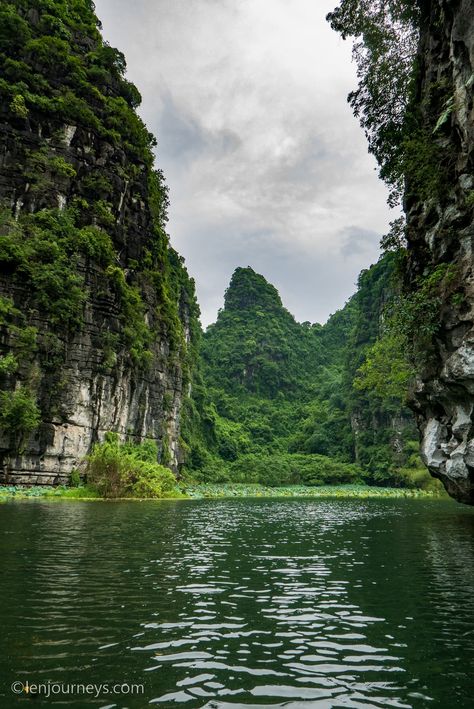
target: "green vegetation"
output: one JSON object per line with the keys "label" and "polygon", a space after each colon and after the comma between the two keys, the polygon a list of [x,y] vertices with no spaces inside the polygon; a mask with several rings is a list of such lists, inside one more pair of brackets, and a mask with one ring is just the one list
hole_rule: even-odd
{"label": "green vegetation", "polygon": [[[179,485],[180,495],[173,494],[170,499],[219,499],[249,497],[262,498],[356,498],[360,499],[381,498],[413,498],[448,497],[442,489],[423,490],[410,488],[388,488],[370,486],[359,484],[309,486],[295,485],[280,487],[270,487],[258,484],[227,483],[223,484],[183,484]],[[43,499],[56,500],[99,501],[104,500],[95,489],[88,485],[76,487],[59,486],[55,487],[37,486],[32,487],[4,486],[0,487],[0,502]],[[134,497],[129,499],[138,501],[143,498]],[[107,498],[111,501],[123,498]]]}
{"label": "green vegetation", "polygon": [[377,339],[367,352],[365,361],[358,370],[354,383],[357,390],[372,391],[377,397],[385,401],[395,398],[401,401],[407,398],[410,386],[414,379],[416,371],[420,371],[429,361],[433,339],[440,329],[442,303],[449,299],[463,298],[462,287],[456,275],[456,270],[452,264],[442,263],[429,274],[417,279],[417,290],[408,294],[400,294],[389,300],[384,311],[384,322]]}
{"label": "green vegetation", "polygon": [[[415,57],[417,48],[419,13],[418,4],[407,0],[343,0],[327,18],[333,28],[345,38],[354,38],[353,56],[356,63],[359,82],[358,88],[349,94],[348,100],[355,114],[359,119],[368,139],[369,149],[375,156],[380,166],[380,175],[392,188],[391,202],[401,199],[404,189],[407,158],[406,141],[411,141],[414,165],[425,165],[423,160],[416,161],[416,147],[429,145],[422,135],[415,142],[413,130],[408,131],[408,110],[413,89],[415,70]],[[410,120],[412,130],[414,116]]]}
{"label": "green vegetation", "polygon": [[[349,94],[348,100],[366,133],[369,149],[379,162],[380,174],[392,190],[389,199],[391,205],[403,199],[405,207],[423,204],[423,210],[432,215],[439,214],[452,195],[452,186],[456,183],[454,167],[455,153],[447,137],[451,128],[451,117],[457,105],[453,83],[448,71],[441,74],[426,70],[424,52],[417,52],[421,27],[429,22],[433,29],[442,29],[444,20],[442,7],[433,8],[406,0],[343,0],[327,18],[333,28],[345,38],[353,38],[353,55],[357,65],[359,84],[357,89]],[[385,314],[386,323],[375,346],[361,370],[358,382],[359,389],[373,389],[381,397],[402,396],[415,372],[422,372],[432,356],[434,339],[440,327],[442,307],[462,306],[464,299],[462,285],[450,263],[429,264],[429,253],[421,257],[425,269],[414,268],[413,257],[406,249],[407,235],[403,218],[394,221],[389,234],[382,239],[382,249],[398,253],[400,267],[397,277],[399,291]],[[466,80],[466,89],[472,85],[473,76]],[[449,239],[451,235],[440,231],[439,236]]]}
{"label": "green vegetation", "polygon": [[5,502],[15,500],[33,500],[45,498],[56,499],[85,500],[98,500],[102,499],[96,490],[88,486],[71,487],[61,486],[52,487],[50,486],[35,486],[29,487],[8,485],[0,486],[0,502]]}
{"label": "green vegetation", "polygon": [[20,453],[26,437],[30,433],[37,428],[40,422],[40,412],[36,403],[36,399],[30,391],[24,387],[21,387],[12,392],[4,391],[0,392],[0,427],[10,438],[12,448],[15,452]]}
{"label": "green vegetation", "polygon": [[[13,270],[18,279],[31,278],[37,307],[48,309],[52,321],[79,326],[86,294],[81,260],[85,258],[105,269],[120,302],[124,341],[135,364],[146,364],[150,358],[149,343],[157,333],[148,333],[145,321],[146,305],[143,291],[152,283],[161,297],[159,315],[168,328],[170,338],[178,349],[184,343],[177,302],[184,288],[189,294],[189,300],[193,301],[192,285],[184,271],[183,265],[169,247],[165,229],[168,200],[167,189],[161,171],[153,169],[155,141],[135,111],[141,100],[138,90],[125,78],[126,64],[123,54],[103,41],[92,0],[34,0],[34,10],[20,0],[3,3],[0,13],[0,96],[7,110],[6,119],[15,125],[15,120],[46,121],[52,134],[39,139],[37,150],[19,142],[16,147],[22,167],[21,173],[29,196],[34,196],[34,214],[20,217],[19,224],[13,223],[7,209],[2,215],[0,226],[3,241],[0,268]],[[136,199],[146,202],[152,218],[148,242],[140,262],[117,258],[123,245],[114,243],[117,224],[117,175],[136,192]],[[87,140],[98,140],[117,152],[109,165],[90,164],[82,165],[72,164],[64,155],[65,128],[72,125],[76,132],[86,131]],[[50,208],[61,191],[74,196],[65,212]]]}
{"label": "green vegetation", "polygon": [[204,354],[209,369],[212,373],[212,383],[219,387],[224,383],[227,390],[238,395],[254,394],[271,400],[281,393],[296,398],[304,387],[308,372],[314,368],[312,355],[319,344],[317,336],[318,327],[301,327],[283,307],[277,290],[251,268],[237,268],[225,297],[225,308],[219,315],[217,323],[211,326],[206,334]]}
{"label": "green vegetation", "polygon": [[420,105],[418,87],[421,66],[417,52],[422,6],[409,0],[343,0],[327,18],[333,28],[345,39],[350,37],[354,39],[353,54],[357,67],[359,83],[358,88],[349,94],[348,101],[365,131],[370,151],[375,155],[380,167],[380,175],[392,189],[389,200],[390,204],[415,196],[422,199],[443,199],[449,186],[453,160],[443,141],[443,133],[454,107],[454,89],[445,80],[439,81],[434,77],[429,89],[429,105]]}
{"label": "green vegetation", "polygon": [[[0,212],[0,274],[11,286],[8,296],[0,298],[1,349],[0,354],[0,427],[6,440],[4,456],[18,454],[42,421],[64,420],[65,365],[72,341],[78,341],[93,310],[100,311],[97,377],[127,371],[133,384],[160,378],[164,366],[173,370],[186,393],[181,414],[181,447],[186,458],[181,480],[190,483],[312,487],[368,483],[373,486],[428,487],[433,485],[417,454],[417,434],[405,400],[417,367],[429,364],[430,344],[437,333],[443,302],[462,303],[463,294],[452,268],[444,264],[419,276],[414,293],[402,293],[398,272],[405,256],[405,225],[397,219],[383,243],[387,253],[360,276],[357,294],[324,325],[300,323],[284,308],[277,290],[251,268],[236,269],[216,323],[202,335],[193,284],[179,255],[170,248],[166,231],[168,191],[161,171],[153,167],[156,142],[135,111],[141,99],[137,88],[127,80],[125,56],[102,40],[92,0],[9,0],[0,7],[0,113],[12,136],[10,172],[15,193]],[[429,197],[443,192],[450,163],[443,151],[443,136],[454,106],[451,86],[433,84],[429,126],[412,106],[418,68],[414,59],[419,19],[417,7],[406,0],[343,0],[328,19],[344,37],[354,37],[360,87],[348,97],[367,134],[370,147],[392,192],[391,202],[402,194]],[[87,461],[87,486],[75,472],[71,477],[70,497],[160,497],[178,495],[165,435],[157,447],[153,444],[122,444],[111,434],[93,449]],[[172,411],[173,397],[164,395],[161,418]]]}
{"label": "green vegetation", "polygon": [[381,399],[397,399],[402,401],[406,398],[409,384],[413,378],[414,372],[410,367],[404,354],[405,338],[390,331],[386,335],[382,335],[367,352],[365,360],[358,371],[353,386],[360,391],[371,391]]}
{"label": "green vegetation", "polygon": [[183,485],[182,490],[188,497],[196,499],[206,498],[210,499],[242,497],[286,498],[290,497],[325,498],[354,498],[365,499],[372,498],[431,497],[446,496],[442,489],[438,488],[430,491],[402,488],[389,488],[369,486],[360,484],[356,485],[324,485],[319,487],[298,485],[275,487],[269,487],[257,484],[213,484]]}
{"label": "green vegetation", "polygon": [[[138,90],[125,77],[126,63],[122,53],[103,42],[98,28],[99,23],[94,13],[94,4],[89,0],[36,0],[33,4],[40,20],[35,19],[36,13],[20,0],[3,3],[0,13],[2,32],[0,39],[0,65],[1,69],[0,92],[15,119],[26,121],[33,111],[90,130],[126,150],[136,160],[141,160],[150,167],[153,162],[151,150],[155,143],[135,111],[141,100]],[[88,44],[82,43],[85,35]]]}
{"label": "green vegetation", "polygon": [[147,498],[175,497],[179,495],[175,478],[171,471],[158,463],[158,452],[156,444],[150,441],[139,445],[135,444],[120,444],[118,436],[114,434],[108,434],[103,443],[96,444],[88,458],[87,467],[87,484],[103,498],[124,498],[128,497]]}
{"label": "green vegetation", "polygon": [[[157,377],[164,365],[178,378],[182,372],[186,392],[196,366],[199,329],[194,284],[186,272],[183,260],[170,247],[166,231],[168,192],[162,172],[154,167],[155,138],[149,133],[136,111],[142,97],[127,79],[124,55],[103,41],[92,0],[9,0],[0,7],[0,120],[6,129],[6,160],[2,169],[12,189],[0,210],[0,277],[8,286],[0,303],[0,387],[3,391],[0,415],[6,460],[21,449],[40,421],[65,420],[68,389],[66,365],[79,340],[90,335],[91,318],[102,332],[91,345],[99,350],[93,376],[126,372],[133,382]],[[166,461],[166,441],[161,441],[162,461]]]}
{"label": "green vegetation", "polygon": [[[81,252],[98,249],[99,243],[104,256],[113,254],[110,239],[103,233],[90,227],[80,229],[75,226],[75,215],[73,210],[61,213],[56,210],[43,210],[37,214],[24,216],[20,221],[15,221],[5,209],[0,216],[0,269],[9,273],[12,279],[19,283],[27,281],[30,287],[30,295],[32,302],[36,308],[47,314],[51,324],[67,328],[77,328],[81,324],[83,308],[86,296],[84,281],[74,268]],[[29,304],[25,302],[22,309],[27,310]]]}
{"label": "green vegetation", "polygon": [[188,433],[189,449],[184,479],[216,483],[259,483],[267,486],[343,484],[363,481],[373,485],[404,487],[431,487],[432,483],[417,454],[417,435],[411,414],[405,407],[406,389],[413,373],[399,351],[400,344],[393,333],[379,340],[385,326],[384,310],[397,298],[394,277],[398,254],[386,254],[379,263],[361,274],[358,292],[343,309],[331,317],[325,326],[297,323],[283,306],[276,290],[250,268],[235,271],[225,297],[225,307],[204,335],[202,347],[203,375],[198,394],[194,428]]}
{"label": "green vegetation", "polygon": [[313,455],[282,453],[274,455],[259,455],[251,454],[242,456],[230,464],[230,480],[237,482],[241,481],[259,483],[267,486],[278,485],[303,485],[342,484],[360,481],[360,471],[356,466],[336,461],[326,456],[314,454]]}

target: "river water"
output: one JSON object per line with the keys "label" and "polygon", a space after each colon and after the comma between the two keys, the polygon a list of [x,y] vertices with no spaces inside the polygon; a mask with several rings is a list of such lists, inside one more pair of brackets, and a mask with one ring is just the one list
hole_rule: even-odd
{"label": "river water", "polygon": [[[436,707],[455,709],[474,706],[474,510],[449,501],[326,499],[118,502],[34,501],[3,504],[0,509],[1,546],[0,613],[2,670],[0,706],[144,707],[148,706],[220,709],[263,707],[298,709],[341,707]],[[73,694],[73,685],[108,685],[99,695]],[[13,694],[11,683],[44,684],[36,693]]]}

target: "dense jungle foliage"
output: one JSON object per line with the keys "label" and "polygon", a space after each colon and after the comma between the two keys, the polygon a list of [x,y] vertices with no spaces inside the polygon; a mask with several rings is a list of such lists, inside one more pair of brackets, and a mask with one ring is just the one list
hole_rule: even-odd
{"label": "dense jungle foliage", "polygon": [[203,338],[202,351],[204,382],[200,391],[204,433],[199,441],[196,437],[189,456],[187,475],[208,482],[257,482],[269,485],[347,483],[363,480],[371,484],[401,486],[428,486],[431,480],[419,460],[417,435],[411,414],[405,406],[406,372],[393,364],[391,391],[380,393],[371,385],[367,356],[381,331],[383,309],[396,295],[391,280],[395,270],[396,254],[387,254],[374,266],[361,274],[358,291],[342,310],[334,314],[324,326],[307,323],[299,324],[283,306],[277,290],[251,268],[239,268],[234,272],[216,323],[209,327]]}

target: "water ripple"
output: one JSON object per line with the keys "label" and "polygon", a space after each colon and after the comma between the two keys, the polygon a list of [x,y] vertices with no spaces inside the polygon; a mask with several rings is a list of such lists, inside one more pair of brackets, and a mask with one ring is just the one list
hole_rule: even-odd
{"label": "water ripple", "polygon": [[[2,563],[0,621],[4,629],[5,687],[15,679],[44,677],[56,681],[143,681],[147,698],[124,697],[109,707],[142,707],[149,703],[165,708],[186,705],[193,709],[233,709],[240,707],[300,709],[340,707],[471,707],[470,688],[466,669],[474,659],[474,565],[474,511],[446,502],[359,500],[236,500],[104,505],[45,503],[3,506]],[[62,703],[83,707],[81,701],[69,697]]]}

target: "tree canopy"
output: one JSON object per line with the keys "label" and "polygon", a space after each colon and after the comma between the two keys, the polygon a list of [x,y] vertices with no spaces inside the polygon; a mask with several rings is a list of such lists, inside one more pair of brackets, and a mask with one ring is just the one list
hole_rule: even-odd
{"label": "tree canopy", "polygon": [[332,28],[341,34],[344,39],[354,38],[353,57],[357,65],[358,88],[349,94],[348,100],[355,114],[359,119],[368,139],[369,151],[374,154],[380,166],[380,175],[392,189],[390,200],[393,204],[401,197],[404,185],[404,143],[407,131],[408,111],[416,66],[415,60],[418,41],[418,3],[408,0],[341,0],[339,6],[327,16]]}

